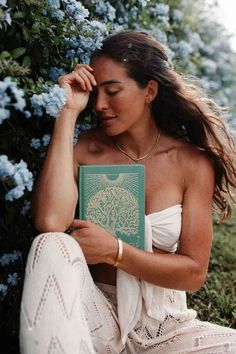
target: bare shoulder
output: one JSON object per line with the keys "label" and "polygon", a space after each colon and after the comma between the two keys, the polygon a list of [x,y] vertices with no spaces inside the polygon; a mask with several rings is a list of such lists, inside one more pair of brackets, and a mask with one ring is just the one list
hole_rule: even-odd
{"label": "bare shoulder", "polygon": [[176,159],[178,164],[184,173],[186,186],[195,182],[199,184],[203,184],[214,185],[215,173],[213,163],[212,161],[204,149],[202,149],[187,142],[181,141],[176,141]]}

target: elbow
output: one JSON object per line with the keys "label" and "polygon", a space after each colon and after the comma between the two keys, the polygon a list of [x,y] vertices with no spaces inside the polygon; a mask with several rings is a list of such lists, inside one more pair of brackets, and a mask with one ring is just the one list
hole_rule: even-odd
{"label": "elbow", "polygon": [[207,273],[202,271],[203,270],[195,270],[190,276],[190,281],[189,288],[186,290],[193,293],[196,292],[201,289],[204,284],[206,280],[206,277]]}
{"label": "elbow", "polygon": [[41,220],[37,219],[33,222],[35,228],[39,233],[54,232],[65,232],[65,231],[67,228],[67,226],[66,226],[59,221],[57,220],[58,221],[46,219]]}

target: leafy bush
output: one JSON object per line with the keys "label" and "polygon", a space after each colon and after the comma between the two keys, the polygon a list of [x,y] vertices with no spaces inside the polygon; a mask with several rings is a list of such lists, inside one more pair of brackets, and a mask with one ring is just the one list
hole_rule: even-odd
{"label": "leafy bush", "polygon": [[[234,80],[236,69],[236,57],[229,45],[227,34],[221,26],[208,17],[208,5],[202,0],[164,0],[160,2],[140,0],[119,1],[115,0],[106,1],[48,0],[0,0],[0,169],[0,192],[1,197],[0,211],[1,243],[0,266],[0,289],[1,333],[6,337],[6,346],[1,348],[4,352],[17,352],[17,347],[19,307],[26,259],[31,242],[36,235],[29,212],[32,187],[39,171],[49,143],[57,112],[65,100],[64,91],[57,86],[58,76],[71,71],[78,62],[88,62],[91,51],[100,46],[103,38],[110,32],[122,29],[146,29],[164,44],[176,68],[188,75],[198,77],[199,82],[209,95],[217,99],[219,104],[231,107],[231,114],[225,115],[232,127],[236,126],[233,114],[236,110],[234,99],[236,91]],[[213,316],[216,321],[233,325],[232,315],[233,311],[229,300],[234,296],[233,291],[213,303],[217,308],[216,312],[204,307],[204,303],[209,304],[208,298],[215,298],[211,290],[224,279],[215,271],[209,274],[209,282],[201,294],[193,295],[193,299],[204,316]],[[90,111],[86,111],[75,129],[74,143],[80,131],[87,128],[93,117]],[[224,251],[222,257],[231,257],[232,253]],[[218,246],[227,249],[226,244]],[[227,258],[226,264],[232,262]]]}
{"label": "leafy bush", "polygon": [[236,210],[234,210],[233,218],[230,222],[224,223],[215,223],[214,228],[214,236],[212,253],[206,282],[204,286],[201,290],[194,294],[189,295],[189,306],[193,307],[196,309],[201,320],[211,321],[218,324],[231,327],[236,329],[236,267],[235,263],[236,245]]}

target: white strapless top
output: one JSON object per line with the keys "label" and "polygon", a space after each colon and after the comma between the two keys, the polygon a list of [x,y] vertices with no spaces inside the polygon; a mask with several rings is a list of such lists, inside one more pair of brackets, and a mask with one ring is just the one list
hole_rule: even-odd
{"label": "white strapless top", "polygon": [[[142,306],[145,306],[146,313],[151,317],[161,322],[165,320],[166,316],[170,315],[180,321],[196,317],[196,311],[187,309],[186,300],[186,293],[182,291],[163,288],[139,279],[119,269],[117,270],[117,296],[118,314],[121,332],[122,342],[125,343],[128,334],[134,327],[141,316]],[[153,246],[160,249],[170,252],[175,252],[177,248],[181,232],[182,214],[182,205],[178,204],[160,211],[152,213],[145,216],[145,250],[151,252]]]}
{"label": "white strapless top", "polygon": [[[181,230],[182,212],[182,206],[179,204],[172,206],[161,211],[148,214],[146,220],[145,219],[146,224],[151,224],[147,227],[151,227],[152,233],[152,245],[155,247],[165,251],[172,252],[176,251],[180,235]],[[146,247],[146,250],[149,250],[149,247]]]}

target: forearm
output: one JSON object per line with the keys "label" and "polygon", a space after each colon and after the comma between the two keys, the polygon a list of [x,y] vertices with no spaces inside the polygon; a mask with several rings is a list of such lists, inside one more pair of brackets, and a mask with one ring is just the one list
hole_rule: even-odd
{"label": "forearm", "polygon": [[33,192],[32,205],[32,215],[35,226],[39,231],[50,231],[50,228],[56,228],[58,229],[53,231],[63,231],[73,219],[78,192],[74,180],[73,155],[73,139],[76,120],[76,115],[73,111],[63,110],[56,120],[51,140],[40,174]]}
{"label": "forearm", "polygon": [[[120,269],[136,277],[158,286],[172,289],[188,291],[197,291],[203,284],[205,275],[202,274],[202,271],[196,261],[187,256],[176,254],[153,253],[140,250],[126,243],[123,243],[123,256],[122,261],[119,266]],[[110,259],[109,261],[110,265],[115,263],[115,259]]]}

